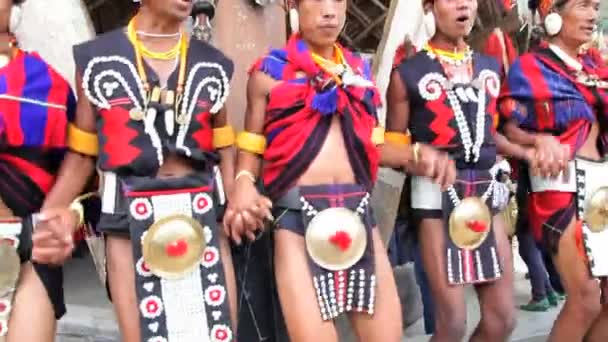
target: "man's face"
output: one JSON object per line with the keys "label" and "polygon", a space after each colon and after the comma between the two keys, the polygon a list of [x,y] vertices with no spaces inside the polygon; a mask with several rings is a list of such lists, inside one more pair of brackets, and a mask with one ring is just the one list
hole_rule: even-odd
{"label": "man's face", "polygon": [[149,8],[155,13],[161,15],[170,17],[178,21],[183,21],[187,19],[190,15],[192,11],[193,4],[193,0],[144,0],[143,4]]}
{"label": "man's face", "polygon": [[347,0],[299,0],[298,7],[300,22],[300,31],[304,39],[315,46],[325,46],[332,45],[336,42],[345,23],[347,4]]}
{"label": "man's face", "polygon": [[436,0],[431,4],[427,5],[433,12],[436,19],[437,30],[441,32],[448,37],[454,39],[464,37],[468,35],[472,28],[476,17],[477,9],[477,0]]}

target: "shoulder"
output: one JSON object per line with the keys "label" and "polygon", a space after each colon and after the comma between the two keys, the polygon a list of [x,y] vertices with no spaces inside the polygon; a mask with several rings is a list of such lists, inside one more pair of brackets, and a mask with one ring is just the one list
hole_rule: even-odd
{"label": "shoulder", "polygon": [[271,49],[269,52],[256,60],[249,70],[250,75],[252,76],[256,74],[263,74],[268,76],[275,80],[279,81],[284,79],[289,76],[285,74],[288,65],[287,52],[285,49]]}
{"label": "shoulder", "polygon": [[124,28],[120,28],[100,35],[94,39],[78,44],[73,47],[73,55],[78,69],[82,71],[94,57],[101,56],[106,56],[120,54],[122,50],[125,50],[125,46],[128,44],[128,40],[124,32]]}
{"label": "shoulder", "polygon": [[500,73],[500,65],[498,61],[493,57],[489,55],[481,53],[475,53],[474,55],[477,62],[484,66],[486,69],[490,69],[495,72]]}
{"label": "shoulder", "polygon": [[119,42],[122,40],[126,40],[126,36],[124,32],[124,28],[119,28],[97,36],[97,37],[91,40],[75,45],[74,48],[75,51],[94,51],[102,49],[111,49],[116,46],[118,41]]}
{"label": "shoulder", "polygon": [[422,62],[423,63],[428,62],[430,59],[426,51],[422,50],[421,50],[410,56],[401,61],[399,65],[399,69],[407,69],[407,70],[420,68]]}
{"label": "shoulder", "polygon": [[215,63],[219,64],[230,77],[234,71],[234,65],[233,61],[222,52],[222,51],[208,43],[197,39],[192,38],[190,41],[190,49],[191,53],[195,56],[197,60],[203,61],[209,63]]}

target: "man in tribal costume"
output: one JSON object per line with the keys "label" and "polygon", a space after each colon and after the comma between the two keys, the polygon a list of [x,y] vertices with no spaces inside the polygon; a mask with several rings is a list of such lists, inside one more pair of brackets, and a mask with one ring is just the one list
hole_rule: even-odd
{"label": "man in tribal costume", "polygon": [[[379,164],[400,168],[411,163],[412,151],[404,134],[390,135],[386,144],[376,114],[380,101],[378,92],[371,78],[371,68],[361,58],[335,43],[345,22],[347,1],[334,0],[328,1],[301,0],[294,3],[299,14],[299,31],[290,38],[285,48],[272,51],[253,66],[250,73],[245,131],[239,134],[236,145],[240,148],[234,196],[225,217],[233,238],[239,243],[243,237],[254,240],[265,219],[273,220],[274,266],[279,299],[291,341],[337,341],[338,335],[332,320],[343,314],[349,315],[359,341],[399,341],[401,336],[401,318],[398,299],[391,270],[369,204],[370,193],[375,180]],[[429,165],[437,165],[438,174],[447,167],[448,159],[429,160]],[[260,195],[255,186],[259,175],[268,198]]]}
{"label": "man in tribal costume", "polygon": [[[217,223],[221,218],[221,206],[226,200],[220,169],[228,189],[233,178],[233,132],[227,121],[226,101],[233,69],[233,63],[216,49],[184,32],[184,22],[192,13],[192,2],[180,0],[145,0],[128,27],[109,32],[74,49],[79,99],[75,122],[70,131],[70,139],[82,145],[98,147],[98,152],[72,151],[65,158],[57,184],[57,194],[72,200],[82,188],[96,165],[100,173],[101,217],[97,228],[106,238],[108,286],[117,315],[123,341],[233,341],[236,310],[234,279],[227,239]],[[62,208],[67,204],[59,196],[47,199],[49,208]],[[75,228],[52,221],[48,225],[50,230],[63,231]],[[55,215],[62,219],[74,216],[68,210],[56,210]]]}
{"label": "man in tribal costume", "polygon": [[605,247],[608,240],[606,229],[606,170],[608,95],[608,72],[600,57],[583,48],[591,41],[599,16],[600,0],[542,0],[534,2],[543,20],[545,40],[534,52],[522,56],[512,67],[499,102],[499,108],[505,122],[505,131],[512,140],[526,146],[535,146],[539,151],[538,163],[531,165],[529,172],[531,189],[527,209],[535,236],[550,251],[566,292],[566,302],[555,323],[549,341],[605,341],[608,337],[605,278],[608,274],[608,258]]}
{"label": "man in tribal costume", "polygon": [[506,340],[514,327],[513,289],[511,252],[501,217],[497,215],[504,207],[509,197],[509,191],[496,191],[501,188],[497,180],[497,153],[530,160],[531,152],[510,143],[496,131],[496,101],[500,87],[500,70],[497,61],[474,51],[465,42],[477,15],[477,1],[457,2],[446,0],[422,0],[425,11],[433,14],[437,26],[434,35],[417,54],[406,59],[393,70],[387,96],[387,131],[411,132],[417,162],[424,159],[428,154],[449,155],[453,174],[448,178],[429,177],[427,168],[416,165],[407,170],[410,174],[411,227],[415,227],[424,265],[433,295],[436,324],[432,341],[460,341],[464,338],[466,323],[466,310],[463,285],[474,284],[479,297],[482,317],[472,337],[472,341]]}
{"label": "man in tribal costume", "polygon": [[[76,101],[68,83],[60,74],[37,54],[21,50],[16,39],[9,31],[9,21],[16,22],[18,13],[14,6],[21,3],[5,0],[1,0],[0,6],[0,168],[2,176],[0,185],[0,341],[34,341],[49,342],[54,341],[56,321],[65,314],[62,268],[48,265],[45,256],[73,246],[72,235],[60,240],[51,237],[52,233],[42,230],[37,237],[49,238],[55,242],[32,248],[32,234],[37,221],[37,213],[54,185],[58,170],[68,144],[67,135],[68,126],[74,119]],[[76,212],[82,212],[82,207],[78,207]]]}

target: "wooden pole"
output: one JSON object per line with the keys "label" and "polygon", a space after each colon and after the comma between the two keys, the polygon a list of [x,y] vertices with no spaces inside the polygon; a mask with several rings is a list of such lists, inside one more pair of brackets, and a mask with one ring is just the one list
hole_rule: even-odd
{"label": "wooden pole", "polygon": [[[384,99],[389,82],[396,48],[404,42],[406,36],[410,37],[415,44],[419,45],[427,39],[424,34],[422,4],[420,0],[397,0],[391,2],[387,15],[383,36],[374,59],[374,64],[373,68],[376,78],[377,85]],[[405,174],[389,169],[381,168],[379,178],[374,189],[371,202],[375,212],[383,241],[387,243],[391,236],[393,231],[405,178]],[[386,110],[384,106],[379,111],[380,122],[386,122]]]}
{"label": "wooden pole", "polygon": [[263,7],[253,5],[251,0],[219,0],[217,13],[213,23],[214,29],[214,44],[235,62],[235,70],[231,85],[231,92],[227,106],[231,123],[238,129],[242,127],[246,105],[246,85],[248,77],[247,71],[254,61],[268,52],[271,47],[275,48],[282,47],[286,40],[286,14],[283,8],[276,3]]}

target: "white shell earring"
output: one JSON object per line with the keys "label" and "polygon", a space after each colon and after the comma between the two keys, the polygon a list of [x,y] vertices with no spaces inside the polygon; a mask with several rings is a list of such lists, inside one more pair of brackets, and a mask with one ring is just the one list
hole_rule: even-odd
{"label": "white shell earring", "polygon": [[563,23],[562,17],[557,13],[553,12],[555,13],[551,13],[545,18],[544,23],[545,28],[546,32],[549,36],[556,36],[561,31]]}
{"label": "white shell earring", "polygon": [[432,37],[435,35],[436,31],[436,23],[434,15],[431,11],[429,11],[424,15],[423,22],[426,34],[429,36],[427,37]]}
{"label": "white shell earring", "polygon": [[295,8],[291,8],[289,11],[289,17],[291,32],[294,33],[299,32],[299,16],[298,12]]}
{"label": "white shell earring", "polygon": [[20,24],[21,20],[21,7],[17,5],[13,5],[11,9],[9,23],[9,32],[11,32],[15,33],[17,30]]}

